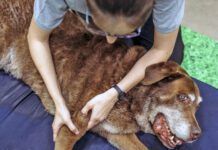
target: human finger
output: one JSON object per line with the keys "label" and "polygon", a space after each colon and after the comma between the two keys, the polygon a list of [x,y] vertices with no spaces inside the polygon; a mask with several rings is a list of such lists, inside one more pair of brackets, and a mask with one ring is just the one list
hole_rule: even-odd
{"label": "human finger", "polygon": [[79,134],[79,131],[73,123],[71,119],[69,119],[66,123],[66,124],[71,131],[76,134]]}
{"label": "human finger", "polygon": [[53,141],[55,141],[58,134],[59,130],[63,124],[64,123],[58,122],[56,122],[54,121],[52,126],[53,130]]}
{"label": "human finger", "polygon": [[93,104],[92,106],[91,102],[88,102],[83,108],[81,111],[84,115],[88,115],[87,114],[89,111],[90,110],[93,108]]}
{"label": "human finger", "polygon": [[87,128],[88,130],[95,126],[96,124],[100,122],[100,119],[96,113],[97,112],[93,109],[90,119],[88,123],[88,127]]}

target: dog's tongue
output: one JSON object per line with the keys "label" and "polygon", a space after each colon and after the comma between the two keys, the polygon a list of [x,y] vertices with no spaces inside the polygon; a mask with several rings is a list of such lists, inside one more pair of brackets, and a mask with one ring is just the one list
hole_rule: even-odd
{"label": "dog's tongue", "polygon": [[153,125],[153,126],[154,131],[156,134],[163,135],[166,139],[168,135],[169,137],[169,129],[167,124],[166,123],[165,117],[161,114],[158,114],[156,117],[154,122]]}

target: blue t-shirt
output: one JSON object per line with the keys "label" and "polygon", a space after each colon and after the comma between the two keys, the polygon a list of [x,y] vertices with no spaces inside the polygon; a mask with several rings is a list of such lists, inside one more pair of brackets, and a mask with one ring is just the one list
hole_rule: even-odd
{"label": "blue t-shirt", "polygon": [[[34,19],[39,27],[45,30],[51,30],[58,26],[62,21],[66,12],[69,8],[74,10],[85,14],[88,10],[86,2],[86,0],[35,0],[34,7]],[[155,0],[155,3],[153,9],[153,20],[155,28],[158,32],[163,33],[168,33],[173,31],[177,29],[180,25],[184,14],[185,0]],[[91,14],[88,11],[89,15]]]}

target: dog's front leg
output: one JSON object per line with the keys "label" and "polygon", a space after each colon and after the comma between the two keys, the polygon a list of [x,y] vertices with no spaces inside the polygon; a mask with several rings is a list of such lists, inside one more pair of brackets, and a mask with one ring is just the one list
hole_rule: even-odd
{"label": "dog's front leg", "polygon": [[78,113],[76,113],[72,114],[73,118],[74,119],[72,119],[74,123],[78,129],[79,130],[79,134],[77,135],[72,132],[71,131],[68,127],[64,125],[60,130],[56,139],[55,144],[55,150],[72,150],[75,144],[86,132],[87,131],[88,117],[81,114],[80,110]]}
{"label": "dog's front leg", "polygon": [[104,137],[114,146],[120,150],[148,150],[144,144],[142,143],[141,142],[134,133],[130,134],[113,134],[107,133],[103,132],[105,133],[100,133],[100,135]]}
{"label": "dog's front leg", "polygon": [[80,131],[79,135],[76,135],[69,130],[68,127],[64,126],[60,129],[60,130],[56,139],[55,144],[55,150],[72,150],[75,144],[85,133],[86,132],[84,132],[80,130]]}

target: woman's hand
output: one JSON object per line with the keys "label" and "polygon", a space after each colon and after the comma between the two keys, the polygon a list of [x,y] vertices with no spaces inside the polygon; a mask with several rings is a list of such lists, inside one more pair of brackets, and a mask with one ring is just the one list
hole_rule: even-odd
{"label": "woman's hand", "polygon": [[106,118],[113,107],[117,100],[118,93],[117,92],[114,88],[112,88],[103,93],[98,95],[93,98],[83,107],[82,112],[83,114],[87,115],[87,114],[91,109],[92,111],[91,118],[90,118],[87,129],[88,130],[90,129],[97,124],[102,121]]}
{"label": "woman's hand", "polygon": [[78,134],[79,134],[79,131],[78,130],[73,123],[71,119],[71,117],[68,109],[64,103],[61,107],[60,105],[56,107],[56,111],[54,120],[52,125],[53,131],[53,140],[55,141],[56,138],[61,127],[65,124],[73,133]]}

